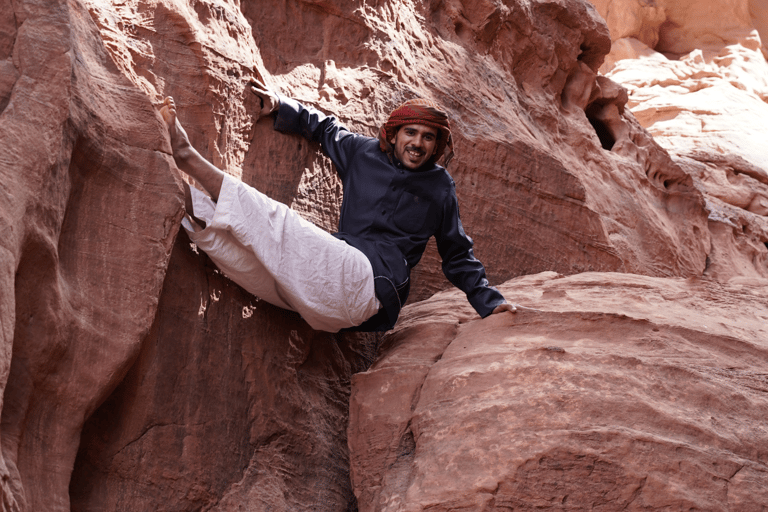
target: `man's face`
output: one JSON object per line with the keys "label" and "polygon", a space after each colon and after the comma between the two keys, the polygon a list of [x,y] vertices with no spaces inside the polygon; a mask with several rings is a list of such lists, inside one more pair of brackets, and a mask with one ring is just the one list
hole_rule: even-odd
{"label": "man's face", "polygon": [[408,124],[400,127],[396,133],[394,138],[390,141],[394,148],[394,154],[403,165],[409,169],[417,169],[429,160],[433,155],[436,149],[438,134],[437,129],[427,126],[419,124]]}

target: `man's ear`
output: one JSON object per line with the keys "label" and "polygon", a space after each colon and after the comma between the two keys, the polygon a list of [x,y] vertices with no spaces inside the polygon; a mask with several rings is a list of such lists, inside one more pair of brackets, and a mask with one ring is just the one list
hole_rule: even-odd
{"label": "man's ear", "polygon": [[390,142],[390,144],[394,146],[396,144],[397,134],[396,132],[395,134],[391,139],[389,142]]}

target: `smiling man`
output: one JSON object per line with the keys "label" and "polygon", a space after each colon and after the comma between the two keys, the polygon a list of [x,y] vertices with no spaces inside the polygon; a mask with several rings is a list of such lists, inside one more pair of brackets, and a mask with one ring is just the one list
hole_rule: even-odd
{"label": "smiling man", "polygon": [[454,154],[449,119],[436,103],[421,99],[410,100],[393,111],[375,139],[348,131],[333,117],[276,93],[256,80],[249,87],[261,102],[261,110],[255,114],[256,119],[276,113],[274,126],[277,130],[301,134],[310,141],[319,142],[340,176],[344,191],[338,231],[333,236],[301,218],[296,212],[215,168],[193,149],[178,121],[172,99],[168,99],[161,112],[168,125],[175,159],[179,168],[191,175],[211,196],[187,186],[187,214],[184,225],[192,239],[228,276],[247,290],[274,305],[299,312],[313,328],[334,332],[346,328],[379,332],[393,327],[410,290],[410,272],[420,260],[430,237],[435,236],[444,272],[449,281],[466,293],[468,300],[481,317],[496,313],[517,311],[488,283],[483,265],[473,255],[471,238],[465,234],[460,218],[454,183],[444,167],[436,164],[441,158],[446,164]]}
{"label": "smiling man", "polygon": [[418,124],[408,124],[399,128],[396,133],[390,144],[394,144],[394,153],[396,157],[405,167],[412,170],[416,170],[426,163],[436,151],[436,145],[440,134],[437,129],[431,127]]}

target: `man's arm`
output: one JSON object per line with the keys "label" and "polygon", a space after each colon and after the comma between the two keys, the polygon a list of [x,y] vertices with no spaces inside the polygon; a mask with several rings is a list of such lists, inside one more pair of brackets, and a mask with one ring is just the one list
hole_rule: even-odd
{"label": "man's arm", "polygon": [[251,89],[261,102],[262,108],[259,112],[259,118],[277,111],[275,129],[281,131],[300,134],[309,140],[320,143],[324,152],[334,164],[337,172],[343,179],[346,174],[349,162],[352,157],[362,144],[370,138],[351,132],[339,123],[336,117],[328,115],[314,108],[304,105],[293,99],[279,95],[255,79],[251,84]]}
{"label": "man's arm", "polygon": [[460,219],[457,200],[452,182],[451,187],[443,205],[443,217],[441,226],[435,235],[439,252],[443,261],[442,265],[443,271],[450,282],[466,293],[468,300],[481,317],[506,312],[514,313],[518,310],[515,305],[507,303],[501,293],[489,284],[484,267],[480,261],[475,258],[472,248],[473,242],[465,232]]}

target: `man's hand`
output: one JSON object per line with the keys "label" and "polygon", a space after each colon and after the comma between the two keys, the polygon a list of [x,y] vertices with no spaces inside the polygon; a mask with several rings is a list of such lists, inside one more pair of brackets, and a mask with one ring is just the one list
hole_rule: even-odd
{"label": "man's hand", "polygon": [[260,110],[254,114],[254,122],[258,122],[261,117],[267,116],[274,112],[279,108],[280,104],[279,98],[275,92],[257,79],[252,79],[248,86],[253,94],[260,100]]}
{"label": "man's hand", "polygon": [[492,314],[496,314],[501,313],[507,311],[511,313],[516,313],[517,309],[516,305],[507,303],[503,303],[499,305],[492,311],[491,315]]}

